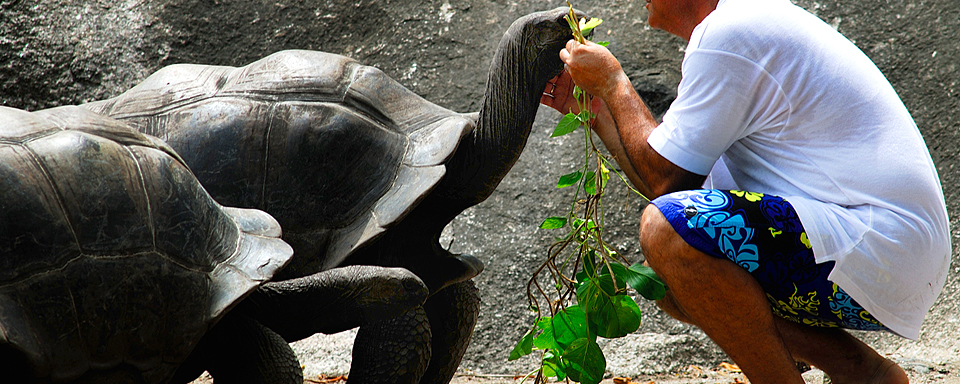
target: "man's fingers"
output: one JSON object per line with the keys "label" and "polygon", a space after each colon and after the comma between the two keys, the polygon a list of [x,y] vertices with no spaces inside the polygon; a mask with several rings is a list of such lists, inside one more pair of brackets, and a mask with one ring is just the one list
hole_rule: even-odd
{"label": "man's fingers", "polygon": [[550,79],[546,85],[541,96],[540,103],[554,108],[555,98],[555,94],[557,86],[555,81],[558,81],[558,77],[553,77],[555,78]]}
{"label": "man's fingers", "polygon": [[552,78],[554,79],[549,80],[545,86],[543,93],[544,96],[547,96],[553,98],[555,94],[557,89],[557,85],[556,81],[558,81],[557,77]]}
{"label": "man's fingers", "polygon": [[562,62],[567,63],[571,55],[569,51],[565,48],[560,50],[559,56]]}
{"label": "man's fingers", "polygon": [[571,52],[579,47],[580,43],[573,39],[570,39],[566,44],[565,48],[561,49],[560,54],[561,61],[567,64],[571,56]]}
{"label": "man's fingers", "polygon": [[553,108],[553,98],[545,94],[540,98],[540,103],[546,106]]}

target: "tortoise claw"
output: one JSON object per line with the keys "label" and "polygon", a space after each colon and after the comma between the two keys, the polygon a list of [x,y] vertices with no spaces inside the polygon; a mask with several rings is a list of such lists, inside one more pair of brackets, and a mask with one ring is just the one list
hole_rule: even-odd
{"label": "tortoise claw", "polygon": [[432,295],[446,287],[454,284],[469,280],[480,274],[484,268],[484,263],[472,255],[463,254],[459,255],[453,255],[436,260],[415,273],[424,280],[424,282]]}

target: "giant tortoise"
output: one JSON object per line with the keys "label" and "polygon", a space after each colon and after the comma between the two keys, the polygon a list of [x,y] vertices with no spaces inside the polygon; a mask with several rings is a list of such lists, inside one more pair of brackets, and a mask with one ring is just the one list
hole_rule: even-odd
{"label": "giant tortoise", "polygon": [[[278,276],[291,279],[343,265],[404,266],[422,279],[432,293],[425,306],[432,331],[432,358],[427,369],[404,354],[423,355],[425,347],[387,346],[379,329],[394,327],[420,328],[410,324],[344,324],[360,327],[355,344],[351,379],[372,368],[357,368],[358,361],[406,360],[417,374],[406,382],[448,382],[459,364],[477,319],[479,297],[471,278],[481,272],[482,264],[475,256],[451,254],[438,243],[442,230],[458,214],[488,197],[517,160],[527,141],[546,82],[563,70],[558,54],[571,35],[564,8],[527,15],[514,22],[503,36],[491,64],[481,111],[469,115],[450,111],[421,98],[379,70],[343,56],[315,51],[281,51],[241,68],[183,64],[163,68],[132,89],[112,99],[85,104],[84,108],[130,122],[143,132],[162,138],[181,154],[210,193],[223,204],[265,210],[278,219],[284,230],[283,238],[297,250],[293,261]],[[284,313],[278,313],[277,320],[267,324],[291,342],[311,335],[314,329],[283,326]]]}
{"label": "giant tortoise", "polygon": [[0,360],[4,379],[20,376],[24,381],[137,382],[167,382],[206,332],[237,303],[289,261],[293,250],[279,238],[279,226],[269,215],[257,210],[221,207],[207,195],[177,154],[160,140],[141,134],[117,121],[71,106],[32,113],[4,107],[0,109],[0,280]]}
{"label": "giant tortoise", "polygon": [[[257,321],[259,311],[266,306],[298,305],[303,301],[341,311],[341,317],[357,321],[420,306],[427,295],[426,286],[408,270],[368,266],[343,267],[277,283],[266,282],[292,257],[293,249],[280,239],[279,223],[263,211],[219,206],[204,190],[180,157],[161,140],[139,133],[121,122],[77,107],[61,107],[32,113],[0,106],[0,382],[157,383],[188,381],[204,370],[213,372],[218,382],[303,384],[301,368],[287,342]],[[287,321],[310,321],[315,328],[340,327],[341,319],[292,318]]]}

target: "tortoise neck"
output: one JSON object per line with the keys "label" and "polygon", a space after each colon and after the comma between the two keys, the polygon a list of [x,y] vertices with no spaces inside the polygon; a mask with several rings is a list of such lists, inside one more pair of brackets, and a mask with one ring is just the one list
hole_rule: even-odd
{"label": "tortoise neck", "polygon": [[521,33],[510,31],[501,42],[491,64],[482,105],[478,116],[476,129],[462,141],[448,167],[448,175],[445,179],[449,192],[473,206],[486,199],[496,188],[518,159],[525,146],[538,110],[540,96],[548,77],[534,62],[538,56],[534,50],[539,47],[528,43]]}

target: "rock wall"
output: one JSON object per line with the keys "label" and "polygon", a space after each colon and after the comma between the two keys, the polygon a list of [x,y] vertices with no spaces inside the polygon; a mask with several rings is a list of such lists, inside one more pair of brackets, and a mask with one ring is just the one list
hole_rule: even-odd
{"label": "rock wall", "polygon": [[[239,66],[281,49],[313,49],[340,53],[378,67],[420,95],[450,109],[468,113],[479,108],[488,64],[500,35],[514,19],[529,12],[565,5],[562,1],[474,0],[121,0],[0,0],[0,105],[33,110],[106,98],[126,90],[160,67],[181,62]],[[957,320],[960,269],[958,221],[960,205],[958,157],[960,138],[958,79],[960,56],[960,4],[955,0],[843,0],[836,2],[793,0],[842,32],[870,56],[887,76],[918,123],[940,172],[953,227],[954,256],[948,285],[929,316],[918,343],[883,334],[857,334],[884,353],[928,365],[957,364],[960,354],[960,325]],[[446,230],[443,241],[455,252],[471,253],[486,262],[487,269],[477,280],[483,299],[482,313],[462,369],[487,373],[516,373],[530,371],[533,360],[505,361],[511,347],[531,325],[532,316],[525,306],[525,287],[531,273],[543,260],[555,233],[536,229],[542,218],[565,213],[571,198],[568,191],[554,189],[555,178],[572,170],[581,158],[581,137],[548,138],[559,115],[542,108],[525,153],[491,199],[465,212]],[[573,5],[604,21],[593,40],[606,40],[649,105],[661,113],[674,97],[685,41],[648,27],[643,0],[579,0]],[[618,374],[671,372],[691,364],[711,365],[724,359],[724,354],[699,331],[668,318],[648,302],[640,301],[646,317],[639,333],[607,343],[605,350],[611,371]],[[614,187],[606,204],[608,236],[630,259],[640,260],[636,225],[645,201],[621,187]],[[335,336],[314,341],[330,348],[299,347],[304,361],[325,360],[327,373],[345,369],[350,346],[338,346]]]}

